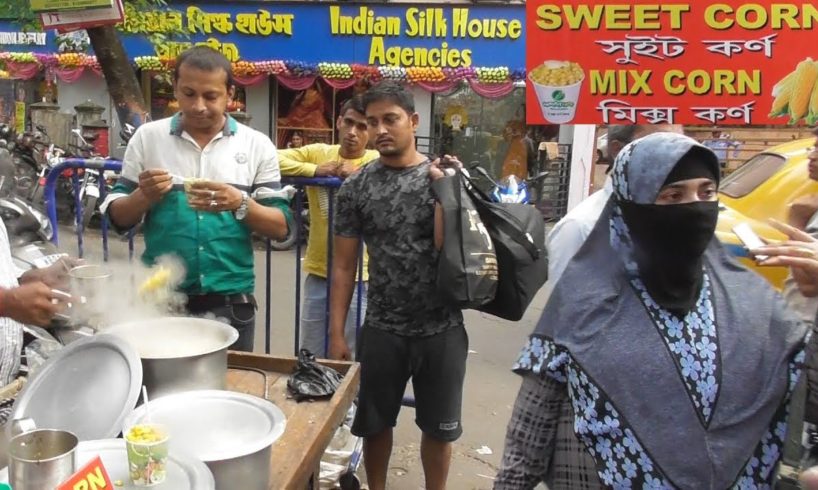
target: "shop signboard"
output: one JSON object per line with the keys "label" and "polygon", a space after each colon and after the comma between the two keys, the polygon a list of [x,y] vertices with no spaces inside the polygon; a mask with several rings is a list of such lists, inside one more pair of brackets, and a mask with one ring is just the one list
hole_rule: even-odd
{"label": "shop signboard", "polygon": [[[193,44],[206,44],[218,49],[232,60],[261,61],[275,59],[296,60],[307,63],[330,62],[402,66],[457,68],[473,66],[506,66],[514,70],[524,66],[525,22],[525,6],[486,6],[433,4],[359,5],[354,4],[318,3],[243,2],[211,3],[169,3],[169,10],[148,11],[126,16],[124,42],[130,56],[155,55],[174,57]],[[144,36],[135,33],[146,30],[153,32],[184,32],[187,36],[160,46],[157,54]]]}
{"label": "shop signboard", "polygon": [[594,124],[667,123],[721,125],[779,124],[786,125],[812,125],[818,121],[818,46],[815,42],[815,31],[818,27],[818,5],[813,2],[755,2],[724,0],[719,2],[634,0],[630,2],[615,0],[564,0],[560,2],[529,0],[527,4],[527,123],[532,124]]}
{"label": "shop signboard", "polygon": [[122,0],[114,0],[113,5],[109,7],[99,9],[76,11],[54,12],[40,14],[40,18],[44,28],[49,29],[56,29],[62,33],[93,27],[104,25],[119,24],[124,18]]}
{"label": "shop signboard", "polygon": [[101,8],[109,8],[113,5],[113,0],[30,0],[31,9],[36,13],[78,10]]}

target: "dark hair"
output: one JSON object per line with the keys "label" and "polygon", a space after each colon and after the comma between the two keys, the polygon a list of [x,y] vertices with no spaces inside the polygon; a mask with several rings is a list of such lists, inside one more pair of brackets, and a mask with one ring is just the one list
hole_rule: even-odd
{"label": "dark hair", "polygon": [[344,102],[340,108],[339,115],[343,116],[349,110],[353,110],[361,114],[365,114],[365,109],[363,99],[361,95],[356,95]]}
{"label": "dark hair", "polygon": [[612,125],[608,126],[608,134],[607,132],[608,141],[618,141],[624,144],[631,143],[639,125],[633,124],[622,124],[620,125]]}
{"label": "dark hair", "polygon": [[404,86],[399,83],[392,81],[384,81],[367,90],[363,95],[363,105],[364,111],[371,103],[387,100],[396,104],[409,114],[415,113],[414,96]]}
{"label": "dark hair", "polygon": [[207,46],[195,46],[184,51],[177,57],[174,70],[174,80],[178,80],[179,76],[179,71],[182,65],[186,64],[197,69],[210,72],[220,70],[225,71],[227,88],[229,89],[234,86],[235,82],[233,76],[231,63],[223,54]]}
{"label": "dark hair", "polygon": [[818,126],[814,127],[816,128],[813,128],[813,135],[818,136]]}

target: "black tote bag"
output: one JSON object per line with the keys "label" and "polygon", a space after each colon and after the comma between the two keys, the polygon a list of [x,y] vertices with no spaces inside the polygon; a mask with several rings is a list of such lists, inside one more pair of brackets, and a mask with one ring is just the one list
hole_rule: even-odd
{"label": "black tote bag", "polygon": [[493,242],[476,209],[465,187],[464,175],[458,171],[455,175],[441,178],[432,183],[432,189],[441,205],[443,211],[444,243],[438,259],[437,278],[437,290],[447,303],[464,308],[474,308],[493,300],[498,286],[497,260]]}

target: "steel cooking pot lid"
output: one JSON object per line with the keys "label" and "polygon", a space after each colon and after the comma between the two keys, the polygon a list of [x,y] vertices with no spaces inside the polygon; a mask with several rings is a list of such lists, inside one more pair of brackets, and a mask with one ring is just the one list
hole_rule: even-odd
{"label": "steel cooking pot lid", "polygon": [[[168,395],[149,402],[151,421],[166,426],[170,439],[171,450],[177,448],[205,462],[227,460],[254,453],[269,446],[283,434],[286,424],[286,418],[282,411],[270,401],[246,394],[219,390],[199,390]],[[147,412],[144,403],[125,419],[124,428],[146,421]]]}
{"label": "steel cooking pot lid", "polygon": [[[133,409],[138,399],[142,381],[142,366],[136,351],[126,341],[111,335],[99,334],[94,336],[78,340],[65,347],[47,361],[33,376],[19,395],[13,406],[11,419],[31,418],[38,428],[67,430],[75,434],[81,441],[112,438],[119,434],[124,419]],[[7,430],[11,430],[12,424],[7,424]]]}

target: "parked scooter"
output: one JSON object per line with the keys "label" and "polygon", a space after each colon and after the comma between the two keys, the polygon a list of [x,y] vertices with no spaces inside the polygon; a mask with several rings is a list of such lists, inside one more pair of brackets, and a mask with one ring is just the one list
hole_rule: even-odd
{"label": "parked scooter", "polygon": [[16,195],[15,166],[12,158],[8,151],[0,148],[0,215],[8,231],[13,261],[18,270],[22,272],[34,268],[46,267],[57,261],[63,256],[52,242],[53,232],[51,224],[46,215],[33,207],[30,203]]}
{"label": "parked scooter", "polygon": [[501,182],[496,181],[484,168],[478,165],[472,165],[470,168],[478,173],[482,177],[492,184],[492,189],[488,192],[489,196],[493,201],[501,203],[531,203],[533,200],[530,194],[530,189],[548,176],[548,172],[542,172],[537,175],[524,180],[519,180],[516,176],[512,175],[503,178]]}
{"label": "parked scooter", "polygon": [[[288,219],[288,234],[283,238],[278,240],[272,239],[270,241],[271,249],[278,251],[283,251],[291,249],[296,243],[297,238],[296,229],[297,229],[295,217],[297,212],[294,197],[290,201],[290,219]],[[309,236],[310,221],[307,197],[305,191],[302,195],[301,224],[300,237],[301,243],[306,243]],[[302,190],[295,192],[304,192]]]}

